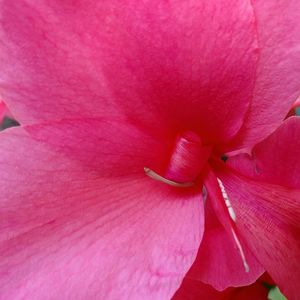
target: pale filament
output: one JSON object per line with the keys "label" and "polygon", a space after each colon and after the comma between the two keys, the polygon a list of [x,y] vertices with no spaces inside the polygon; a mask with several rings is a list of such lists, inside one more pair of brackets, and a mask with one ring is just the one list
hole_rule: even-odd
{"label": "pale filament", "polygon": [[154,171],[149,168],[145,167],[144,168],[145,174],[151,178],[153,179],[164,183],[175,187],[190,187],[194,185],[194,182],[187,182],[181,183],[177,182],[167,179],[164,177],[158,174]]}

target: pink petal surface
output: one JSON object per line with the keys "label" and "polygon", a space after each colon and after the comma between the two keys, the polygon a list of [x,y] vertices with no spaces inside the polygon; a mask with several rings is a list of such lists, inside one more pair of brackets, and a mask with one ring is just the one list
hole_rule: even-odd
{"label": "pink petal surface", "polygon": [[236,133],[240,127],[252,94],[258,55],[254,14],[250,2],[239,0],[233,2],[228,0],[198,1],[129,1],[111,0],[81,4],[77,2],[41,1],[37,5],[32,1],[11,1],[1,0],[2,13],[0,37],[3,41],[1,52],[1,79],[2,93],[19,120],[23,123],[31,123],[49,119],[58,119],[66,117],[110,115],[120,113],[144,124],[172,130],[184,130],[196,127],[204,138],[211,140],[227,139]]}
{"label": "pink petal surface", "polygon": [[279,286],[282,292],[291,300],[298,299],[298,283],[300,276],[300,271],[298,265],[300,257],[300,226],[299,222],[300,206],[300,191],[291,189],[277,185],[257,182],[233,173],[220,172],[220,176],[224,184],[237,216],[237,225],[240,234],[246,240],[249,247],[253,253]]}
{"label": "pink petal surface", "polygon": [[187,275],[188,278],[201,281],[205,283],[209,284],[219,291],[234,286],[236,287],[251,284],[263,273],[263,269],[246,244],[242,241],[243,247],[250,271],[246,272],[240,255],[232,238],[232,235],[225,230],[218,219],[212,207],[211,201],[215,200],[212,198],[208,198],[205,207],[205,231],[196,260],[195,261]]}
{"label": "pink petal surface", "polygon": [[239,172],[258,181],[272,183],[292,188],[300,188],[300,158],[300,117],[291,117],[286,120],[277,130],[266,139],[255,146],[250,154],[242,154],[230,157],[227,162],[227,164]]}
{"label": "pink petal surface", "polygon": [[[32,1],[20,1],[16,3],[3,0],[0,4],[0,29],[1,49],[0,62],[2,71],[0,76],[1,94],[5,99],[13,112],[21,123],[31,123],[49,120],[62,119],[68,117],[93,116],[112,115],[116,114],[116,109],[112,106],[111,94],[107,87],[99,62],[102,58],[97,53],[98,49],[91,47],[97,38],[92,35],[96,28],[92,21],[89,32],[86,32],[86,36],[80,32],[81,28],[86,30],[81,22],[90,18],[88,9],[93,5],[63,3],[56,1],[48,5],[48,1],[41,1],[37,4]],[[90,46],[86,43],[90,38]],[[99,29],[104,26],[99,23]]]}
{"label": "pink petal surface", "polygon": [[[0,223],[1,240],[0,245],[0,286],[1,292],[0,299],[93,299],[97,298],[120,299],[127,294],[133,299],[166,299],[172,296],[195,258],[202,235],[204,218],[202,200],[199,192],[193,191],[182,193],[164,185],[160,185],[145,176],[142,170],[138,173],[143,162],[150,162],[160,156],[159,142],[141,132],[135,131],[130,124],[123,124],[119,131],[120,122],[97,120],[76,121],[67,121],[54,124],[9,129],[1,133],[0,146],[1,151],[0,160],[1,164],[0,181],[1,192]],[[144,151],[155,144],[158,151]],[[65,136],[64,143],[59,146],[61,141],[58,137]],[[135,149],[135,160],[132,159],[132,149]],[[123,151],[116,151],[123,143]]]}
{"label": "pink petal surface", "polygon": [[235,141],[235,147],[252,146],[266,137],[282,122],[289,111],[293,103],[300,94],[300,45],[299,47],[300,33],[299,21],[300,15],[300,6],[298,0],[283,0],[275,1],[255,0],[250,2],[252,2],[256,19],[257,27],[258,41],[260,52],[259,64],[258,64],[254,94],[249,111],[242,128]]}

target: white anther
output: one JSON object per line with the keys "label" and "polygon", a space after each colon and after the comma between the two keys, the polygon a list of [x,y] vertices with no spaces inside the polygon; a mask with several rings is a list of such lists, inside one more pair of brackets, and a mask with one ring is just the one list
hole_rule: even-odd
{"label": "white anther", "polygon": [[144,166],[144,170],[146,174],[146,175],[155,180],[160,181],[166,184],[177,187],[190,187],[194,185],[194,182],[190,182],[180,183],[167,179],[158,174],[149,168],[145,167]]}
{"label": "white anther", "polygon": [[233,221],[236,222],[236,215],[234,211],[230,201],[228,195],[222,182],[218,177],[217,179],[218,183],[221,190],[222,195],[228,210],[230,216]]}

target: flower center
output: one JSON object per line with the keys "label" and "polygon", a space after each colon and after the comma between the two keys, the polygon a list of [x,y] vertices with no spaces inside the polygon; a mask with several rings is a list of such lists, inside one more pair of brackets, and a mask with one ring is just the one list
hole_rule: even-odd
{"label": "flower center", "polygon": [[[199,177],[201,177],[201,173],[207,163],[207,161],[212,151],[212,147],[203,145],[200,136],[193,132],[187,131],[177,137],[169,159],[168,165],[163,175],[163,176],[146,167],[144,168],[146,175],[154,179],[173,186],[180,187],[188,187],[193,186]],[[222,181],[214,174],[210,167],[207,167],[203,173],[204,180],[202,189],[203,201],[205,202],[208,193],[213,200],[213,206],[222,224],[230,233],[236,245],[244,265],[245,271],[249,273],[249,266],[246,259],[243,248],[235,228],[236,216]]]}
{"label": "flower center", "polygon": [[185,187],[192,186],[195,182],[197,178],[200,174],[210,155],[212,148],[209,146],[203,146],[200,136],[193,132],[187,131],[177,137],[170,158],[168,166],[163,176],[158,174],[152,170],[148,168],[144,168],[146,174],[152,178],[163,182],[170,185],[181,187]]}

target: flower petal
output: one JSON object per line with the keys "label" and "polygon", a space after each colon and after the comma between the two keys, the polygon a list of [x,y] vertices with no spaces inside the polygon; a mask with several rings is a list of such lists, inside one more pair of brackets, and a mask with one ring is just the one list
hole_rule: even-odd
{"label": "flower petal", "polygon": [[250,147],[268,136],[282,122],[289,111],[292,105],[300,93],[300,48],[299,44],[300,36],[299,20],[300,14],[299,0],[281,0],[275,1],[255,0],[252,1],[257,23],[257,30],[260,52],[260,57],[257,72],[257,78],[254,93],[249,112],[246,118],[242,128],[235,141],[235,145],[234,149],[247,146]]}
{"label": "flower petal", "polygon": [[240,235],[242,235],[253,253],[279,286],[288,299],[298,299],[299,291],[297,286],[300,276],[300,271],[298,264],[300,257],[300,227],[299,223],[300,207],[300,191],[287,188],[280,186],[254,181],[233,173],[220,172],[220,176],[228,193],[237,216],[237,225]]}
{"label": "flower petal", "polygon": [[268,290],[263,284],[262,278],[258,279],[256,282],[251,285],[245,286],[238,288],[229,288],[224,291],[220,292],[214,289],[209,285],[205,284],[200,281],[194,280],[187,277],[183,281],[181,286],[172,299],[173,300],[198,300],[202,299],[219,300],[266,300],[268,295]]}
{"label": "flower petal", "polygon": [[[112,104],[111,93],[107,87],[103,73],[98,65],[101,58],[96,47],[92,47],[93,43],[101,43],[98,36],[94,34],[104,24],[95,25],[93,20],[96,16],[95,9],[91,3],[88,5],[68,2],[54,1],[50,4],[45,0],[38,2],[21,0],[17,3],[0,0],[0,29],[1,51],[0,58],[1,72],[0,76],[1,94],[18,121],[24,124],[75,117],[76,118],[108,115],[112,116],[118,114],[116,109]],[[93,18],[88,29],[82,22],[89,20],[92,8],[94,10]],[[87,34],[82,34],[81,30]]]}
{"label": "flower petal", "polygon": [[266,300],[268,296],[268,289],[264,286],[260,280],[258,280],[258,281],[251,285],[243,287],[236,289],[234,289],[229,299],[232,300]]}
{"label": "flower petal", "polygon": [[212,207],[211,201],[215,201],[211,197],[207,199],[205,207],[205,231],[196,260],[195,261],[187,275],[190,279],[196,279],[211,285],[220,292],[229,287],[238,287],[251,284],[263,273],[263,269],[251,252],[245,243],[241,241],[249,267],[249,272],[246,272],[240,255],[230,233],[227,232],[221,224],[216,215]]}
{"label": "flower petal", "polygon": [[277,130],[266,139],[255,146],[250,154],[240,154],[229,158],[226,163],[228,165],[244,175],[252,178],[258,181],[271,183],[281,185],[287,187],[300,189],[300,180],[299,176],[300,172],[300,117],[291,117],[286,120]]}
{"label": "flower petal", "polygon": [[197,128],[205,139],[214,140],[227,139],[235,134],[241,125],[252,94],[255,77],[255,70],[258,57],[254,15],[250,1],[237,0],[233,4],[231,0],[195,1],[132,1],[108,0],[86,4],[40,1],[38,5],[24,0],[16,2],[2,0],[1,35],[2,41],[1,77],[3,88],[3,93],[11,108],[21,122],[30,123],[48,119],[60,119],[65,117],[84,116],[90,117],[117,114],[119,109],[130,118],[153,127],[174,130],[183,130]]}
{"label": "flower petal", "polygon": [[228,298],[231,293],[232,288],[222,292],[216,290],[211,286],[202,282],[197,280],[191,279],[187,277],[183,280],[182,284],[176,293],[173,297],[172,300],[197,300],[204,299],[219,300],[223,300],[230,299]]}
{"label": "flower petal", "polygon": [[133,129],[132,125],[98,120],[77,121],[62,122],[58,124],[9,129],[1,133],[0,146],[1,151],[0,160],[1,165],[0,178],[1,195],[0,218],[0,278],[1,299],[29,298],[34,299],[121,299],[126,295],[134,299],[167,299],[173,295],[196,256],[203,230],[203,206],[199,191],[182,192],[154,181],[144,175],[141,166],[142,161],[150,161],[158,156],[156,151],[145,151],[148,147],[158,144],[149,136]]}

